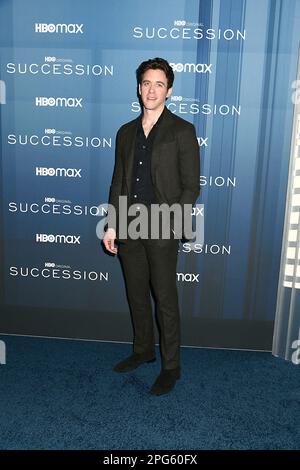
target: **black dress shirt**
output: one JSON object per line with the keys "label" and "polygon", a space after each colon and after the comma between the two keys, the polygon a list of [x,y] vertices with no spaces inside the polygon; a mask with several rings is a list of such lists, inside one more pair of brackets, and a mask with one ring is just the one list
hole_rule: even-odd
{"label": "black dress shirt", "polygon": [[151,176],[151,163],[152,151],[154,140],[165,110],[161,114],[158,120],[149,133],[147,139],[145,135],[142,124],[142,115],[139,120],[136,137],[134,161],[133,166],[133,175],[131,191],[131,204],[140,203],[148,206],[157,202]]}

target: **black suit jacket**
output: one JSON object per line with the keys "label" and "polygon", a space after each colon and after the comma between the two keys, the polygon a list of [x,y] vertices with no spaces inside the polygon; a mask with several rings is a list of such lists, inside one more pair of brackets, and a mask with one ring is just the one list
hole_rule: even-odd
{"label": "black suit jacket", "polygon": [[[165,108],[163,116],[153,143],[151,163],[151,176],[158,204],[166,203],[170,205],[174,203],[194,205],[200,192],[200,166],[199,147],[194,126]],[[109,203],[114,206],[118,215],[118,197],[122,195],[130,197],[134,157],[136,132],[137,134],[138,117],[122,126],[117,133],[116,142],[116,161],[110,190]]]}

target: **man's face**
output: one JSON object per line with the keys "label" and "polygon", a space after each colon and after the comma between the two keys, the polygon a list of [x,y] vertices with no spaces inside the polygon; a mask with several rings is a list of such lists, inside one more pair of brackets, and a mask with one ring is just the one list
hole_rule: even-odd
{"label": "man's face", "polygon": [[164,105],[166,98],[170,96],[172,92],[172,88],[168,89],[167,84],[167,78],[165,72],[159,69],[148,69],[144,74],[142,80],[140,85],[139,83],[139,91],[144,107],[149,110],[154,110],[158,109]]}

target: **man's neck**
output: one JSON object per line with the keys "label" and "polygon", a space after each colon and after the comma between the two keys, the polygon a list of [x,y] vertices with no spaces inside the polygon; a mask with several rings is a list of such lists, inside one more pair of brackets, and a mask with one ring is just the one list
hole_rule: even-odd
{"label": "man's neck", "polygon": [[165,108],[164,104],[163,106],[155,110],[149,110],[145,108],[143,108],[143,123],[145,124],[149,124],[154,125],[157,121],[164,110],[164,106]]}

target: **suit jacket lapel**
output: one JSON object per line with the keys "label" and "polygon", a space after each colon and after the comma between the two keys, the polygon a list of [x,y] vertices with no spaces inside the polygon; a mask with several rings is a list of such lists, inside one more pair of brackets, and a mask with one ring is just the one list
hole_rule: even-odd
{"label": "suit jacket lapel", "polygon": [[127,129],[127,131],[124,136],[124,141],[125,139],[124,146],[125,166],[126,180],[127,178],[130,182],[131,181],[133,165],[134,160],[135,146],[136,137],[138,124],[138,119],[140,118],[137,118],[137,119],[133,121],[131,126]]}
{"label": "suit jacket lapel", "polygon": [[[153,178],[155,174],[155,170],[159,161],[159,156],[161,144],[165,142],[173,139],[172,130],[172,113],[166,108],[162,117],[162,120],[158,128],[157,133],[154,140],[152,151],[151,166],[151,173]],[[132,173],[134,160],[135,146],[136,137],[139,119],[140,119],[140,115],[138,118],[133,121],[124,134],[124,147],[125,167],[126,177],[127,181],[131,184]]]}
{"label": "suit jacket lapel", "polygon": [[152,176],[155,175],[155,170],[158,164],[161,146],[164,142],[167,142],[173,139],[172,128],[172,113],[166,108],[163,115],[162,120],[158,128],[157,133],[155,137],[152,150],[151,167],[151,172]]}

